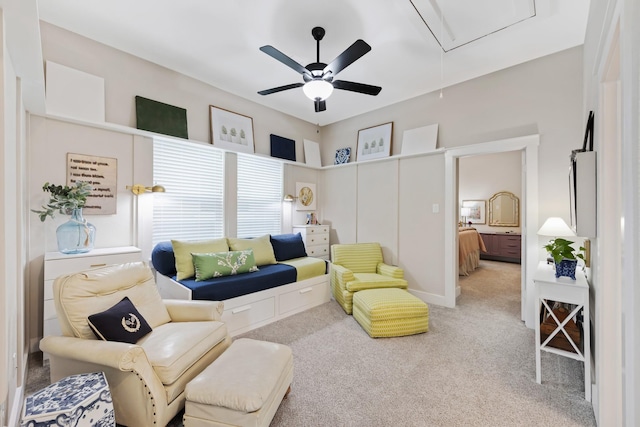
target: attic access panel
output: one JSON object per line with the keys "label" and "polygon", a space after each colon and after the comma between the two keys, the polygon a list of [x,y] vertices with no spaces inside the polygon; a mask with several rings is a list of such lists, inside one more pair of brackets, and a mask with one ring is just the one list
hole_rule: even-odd
{"label": "attic access panel", "polygon": [[505,29],[513,25],[536,16],[535,0],[490,0],[476,1],[470,0],[410,0],[414,7],[432,34],[445,52],[480,39],[491,34]]}

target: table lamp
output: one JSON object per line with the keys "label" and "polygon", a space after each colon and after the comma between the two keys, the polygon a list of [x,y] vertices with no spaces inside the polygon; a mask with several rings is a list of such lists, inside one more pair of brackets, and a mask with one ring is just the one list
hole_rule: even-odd
{"label": "table lamp", "polygon": [[467,217],[470,216],[471,212],[471,208],[467,207],[462,207],[460,211],[461,216],[464,218],[464,223],[466,224]]}
{"label": "table lamp", "polygon": [[537,234],[541,236],[558,237],[575,237],[575,234],[562,218],[558,217],[550,217],[543,223],[542,227],[538,230]]}
{"label": "table lamp", "polygon": [[[575,237],[575,234],[562,218],[558,217],[549,217],[543,224],[538,231],[537,234],[541,236],[556,237]],[[547,263],[553,263],[553,258],[549,256],[547,259]]]}

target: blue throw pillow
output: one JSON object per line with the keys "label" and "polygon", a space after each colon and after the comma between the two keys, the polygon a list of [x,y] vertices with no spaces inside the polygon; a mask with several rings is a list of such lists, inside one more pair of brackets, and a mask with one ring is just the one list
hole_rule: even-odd
{"label": "blue throw pillow", "polygon": [[158,243],[152,250],[151,258],[153,266],[160,274],[171,277],[176,275],[176,263],[173,246],[171,241],[164,241]]}
{"label": "blue throw pillow", "polygon": [[138,311],[128,297],[124,297],[121,301],[109,309],[103,312],[91,315],[88,318],[89,325],[97,338],[107,341],[115,341],[133,344],[152,331],[151,327]]}
{"label": "blue throw pillow", "polygon": [[306,257],[307,255],[302,237],[300,233],[290,234],[273,235],[270,237],[275,256],[277,261],[283,261],[296,258]]}

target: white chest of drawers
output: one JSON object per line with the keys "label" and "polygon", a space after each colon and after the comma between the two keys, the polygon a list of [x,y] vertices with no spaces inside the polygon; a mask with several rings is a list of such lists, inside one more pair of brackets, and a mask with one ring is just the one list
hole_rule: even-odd
{"label": "white chest of drawers", "polygon": [[[46,252],[44,258],[44,281],[43,304],[43,336],[56,335],[61,335],[61,331],[57,317],[53,297],[53,283],[56,278],[63,275],[111,264],[117,264],[129,262],[142,261],[141,250],[136,247],[128,246],[130,247],[120,247],[95,249],[87,253],[66,255],[59,252]],[[44,358],[49,358],[45,353]]]}
{"label": "white chest of drawers", "polygon": [[330,254],[330,227],[325,225],[293,225],[293,233],[296,233],[300,232],[306,248],[307,255],[310,256],[329,260]]}

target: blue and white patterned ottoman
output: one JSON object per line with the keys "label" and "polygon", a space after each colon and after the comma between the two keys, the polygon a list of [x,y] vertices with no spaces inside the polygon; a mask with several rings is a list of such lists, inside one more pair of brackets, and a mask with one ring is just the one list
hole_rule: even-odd
{"label": "blue and white patterned ottoman", "polygon": [[50,385],[26,398],[23,410],[21,427],[47,427],[51,426],[80,427],[100,427],[115,426],[115,416],[109,387],[103,372],[72,375]]}

